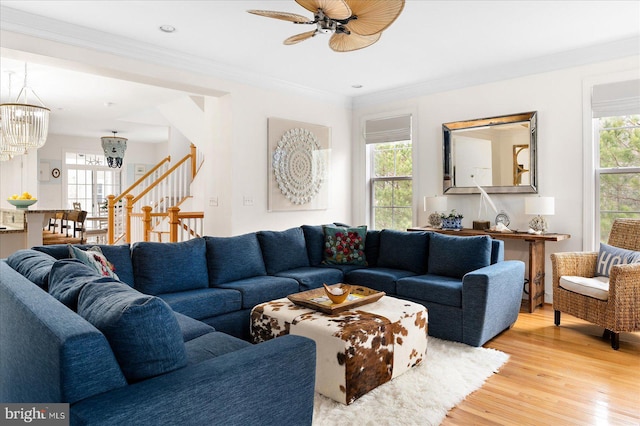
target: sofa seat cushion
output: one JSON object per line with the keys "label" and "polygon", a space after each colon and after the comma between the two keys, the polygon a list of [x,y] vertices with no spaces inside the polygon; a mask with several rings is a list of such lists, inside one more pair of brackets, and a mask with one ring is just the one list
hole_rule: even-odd
{"label": "sofa seat cushion", "polygon": [[170,305],[174,311],[181,313],[197,320],[200,320],[219,315],[235,311],[241,309],[242,303],[242,298],[241,293],[235,290],[216,288],[208,288],[157,295]]}
{"label": "sofa seat cushion", "polygon": [[352,284],[364,286],[379,291],[383,291],[388,295],[396,295],[396,281],[402,278],[416,275],[415,273],[405,270],[377,267],[376,268],[356,269],[345,274],[345,282]]}
{"label": "sofa seat cushion", "polygon": [[257,276],[262,276],[266,275],[266,271],[259,242],[255,233],[247,234],[230,237],[204,237],[206,244],[206,253],[210,287],[220,284]]}
{"label": "sofa seat cushion", "polygon": [[84,286],[92,282],[103,283],[109,283],[115,281],[113,278],[101,276],[94,267],[87,265],[76,259],[63,259],[55,261],[51,269],[49,281],[49,294],[65,305],[74,312],[78,310],[78,299],[81,291]]}
{"label": "sofa seat cushion", "polygon": [[188,241],[172,243],[142,242],[135,243],[132,247],[132,261],[135,278],[135,288],[144,293],[153,295],[205,288],[209,287],[206,253],[206,244],[204,238],[196,238]]}
{"label": "sofa seat cushion", "polygon": [[242,296],[242,309],[252,308],[258,304],[275,299],[282,298],[299,291],[299,282],[294,279],[276,276],[258,276],[219,285],[217,288],[226,289],[231,289],[239,291]]}
{"label": "sofa seat cushion", "polygon": [[279,272],[297,268],[310,266],[307,253],[305,237],[302,228],[297,227],[282,231],[259,231],[257,235],[260,243],[267,274],[274,275]]}
{"label": "sofa seat cushion", "polygon": [[160,298],[143,294],[122,283],[116,282],[91,282],[82,288],[78,301],[78,314],[91,323],[105,335],[128,382],[135,382],[172,371],[185,366],[187,361],[182,332],[171,308]]}
{"label": "sofa seat cushion", "polygon": [[[133,287],[134,285],[134,278],[130,247],[127,243],[122,245],[97,245],[100,249],[108,261],[114,266],[114,270],[118,276],[119,280]],[[40,246],[33,247],[33,249],[48,254],[57,259],[63,259],[70,258],[69,248],[67,244],[58,244],[54,245]],[[95,244],[89,245],[86,244],[73,246],[85,250],[95,246]]]}
{"label": "sofa seat cushion", "polygon": [[417,276],[404,278],[397,281],[396,285],[397,295],[412,300],[417,300],[436,303],[456,307],[462,307],[462,279],[429,274]]}
{"label": "sofa seat cushion", "polygon": [[8,256],[6,263],[16,271],[44,290],[48,290],[49,282],[49,273],[56,259],[48,254],[39,251],[28,249],[23,249],[15,252]]}
{"label": "sofa seat cushion", "polygon": [[609,277],[601,276],[597,276],[592,278],[577,276],[561,276],[559,280],[559,286],[567,290],[590,297],[605,301],[608,301],[609,291]]}
{"label": "sofa seat cushion", "polygon": [[221,332],[212,332],[189,341],[185,343],[188,365],[192,365],[232,352],[248,347],[252,346],[251,343]]}
{"label": "sofa seat cushion", "polygon": [[277,273],[276,276],[290,278],[296,280],[299,285],[299,291],[304,291],[321,287],[323,283],[330,284],[339,283],[343,281],[343,274],[341,270],[333,268],[309,267],[302,267],[293,269]]}
{"label": "sofa seat cushion", "polygon": [[343,275],[349,272],[354,270],[366,268],[366,266],[360,265],[339,265],[327,264],[323,264],[318,266],[320,268],[329,268],[338,269],[342,271]]}
{"label": "sofa seat cushion", "polygon": [[455,278],[462,278],[466,273],[491,265],[491,250],[492,248],[491,237],[487,236],[477,236],[465,237],[455,236],[433,233],[430,238],[429,245],[428,274],[440,275]]}
{"label": "sofa seat cushion", "polygon": [[214,332],[215,328],[202,322],[177,312],[174,312],[177,321],[183,336],[183,341],[187,342],[203,335]]}
{"label": "sofa seat cushion", "polygon": [[427,272],[427,258],[431,233],[423,232],[412,232],[383,229],[380,234],[379,256],[377,262],[377,267],[396,269],[410,271],[416,274],[423,274]]}

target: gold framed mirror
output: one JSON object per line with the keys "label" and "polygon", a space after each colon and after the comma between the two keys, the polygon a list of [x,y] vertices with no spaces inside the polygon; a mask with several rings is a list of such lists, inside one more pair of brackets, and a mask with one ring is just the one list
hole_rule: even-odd
{"label": "gold framed mirror", "polygon": [[537,111],[447,123],[442,124],[443,132],[443,192],[449,194],[458,194],[479,193],[478,185],[488,193],[537,193]]}

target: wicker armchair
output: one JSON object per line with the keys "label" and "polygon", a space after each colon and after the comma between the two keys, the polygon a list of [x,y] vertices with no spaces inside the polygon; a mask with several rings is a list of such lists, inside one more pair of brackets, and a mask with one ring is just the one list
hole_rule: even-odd
{"label": "wicker armchair", "polygon": [[[555,326],[560,325],[561,311],[605,328],[603,337],[610,338],[612,348],[617,350],[619,346],[619,332],[625,332],[640,331],[640,263],[616,265],[611,268],[607,300],[602,300],[564,289],[560,285],[560,276],[573,276],[593,278],[596,274],[598,252],[575,252],[573,253],[556,253],[551,255],[553,274],[553,305],[555,316]],[[629,250],[640,251],[640,219],[616,219],[613,223],[608,243],[609,245]]]}

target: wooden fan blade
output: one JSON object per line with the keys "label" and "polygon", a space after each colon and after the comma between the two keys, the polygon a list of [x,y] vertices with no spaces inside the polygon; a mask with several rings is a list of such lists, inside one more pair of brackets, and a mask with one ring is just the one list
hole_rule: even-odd
{"label": "wooden fan blade", "polygon": [[346,52],[361,49],[370,46],[379,40],[381,36],[380,32],[372,35],[364,36],[352,32],[351,34],[341,33],[334,33],[330,39],[329,44],[331,49],[337,52]]}
{"label": "wooden fan blade", "polygon": [[361,35],[371,35],[380,32],[384,30],[395,21],[403,9],[406,0],[345,0],[351,9],[353,15],[357,16],[357,19],[349,21],[348,26],[350,30]]}
{"label": "wooden fan blade", "polygon": [[286,39],[284,42],[285,45],[292,45],[313,37],[316,33],[318,31],[314,30],[312,31],[306,32],[292,36]]}
{"label": "wooden fan blade", "polygon": [[333,19],[346,19],[352,15],[352,11],[344,0],[295,0],[301,6],[315,14],[318,9],[322,9],[325,15]]}
{"label": "wooden fan blade", "polygon": [[247,10],[247,12],[252,14],[283,20],[298,23],[312,23],[313,20],[309,20],[307,17],[300,15],[286,12],[282,12],[262,10]]}

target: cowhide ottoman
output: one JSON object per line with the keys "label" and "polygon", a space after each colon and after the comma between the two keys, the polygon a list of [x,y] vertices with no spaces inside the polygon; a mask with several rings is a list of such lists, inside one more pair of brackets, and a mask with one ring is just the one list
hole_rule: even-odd
{"label": "cowhide ottoman", "polygon": [[251,333],[254,344],[287,334],[293,334],[312,338],[316,343],[316,391],[343,404],[349,404],[376,387],[400,375],[423,360],[427,350],[427,309],[420,304],[385,296],[376,302],[334,315],[330,315],[297,305],[285,298],[261,304],[253,308],[251,315]]}

